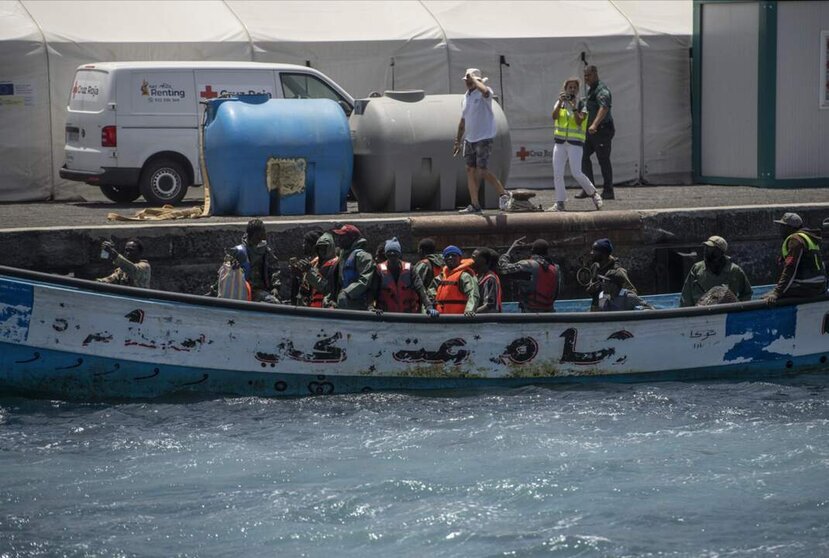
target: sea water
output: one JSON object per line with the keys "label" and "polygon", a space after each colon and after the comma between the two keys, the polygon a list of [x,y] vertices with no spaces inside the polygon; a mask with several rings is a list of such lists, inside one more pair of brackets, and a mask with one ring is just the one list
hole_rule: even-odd
{"label": "sea water", "polygon": [[309,556],[313,557],[534,556],[829,556],[829,375],[814,375],[773,382],[719,383],[676,383],[503,390],[430,394],[363,394],[282,400],[245,398],[157,403],[88,404],[0,398],[0,556]]}

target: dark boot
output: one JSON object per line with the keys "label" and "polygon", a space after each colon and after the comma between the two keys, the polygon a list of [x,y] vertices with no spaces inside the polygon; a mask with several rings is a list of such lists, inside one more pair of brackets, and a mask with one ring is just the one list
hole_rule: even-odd
{"label": "dark boot", "polygon": [[583,189],[582,191],[574,196],[577,199],[585,199],[590,197]]}
{"label": "dark boot", "polygon": [[614,200],[615,198],[615,194],[613,188],[608,188],[604,187],[601,194],[602,199],[607,200]]}

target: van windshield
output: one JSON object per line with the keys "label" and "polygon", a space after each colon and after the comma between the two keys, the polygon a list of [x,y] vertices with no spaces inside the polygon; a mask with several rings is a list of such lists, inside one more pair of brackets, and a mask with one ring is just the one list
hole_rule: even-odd
{"label": "van windshield", "polygon": [[341,95],[330,86],[315,76],[304,74],[282,72],[280,77],[283,89],[283,97],[289,99],[302,98],[310,98],[314,99],[325,98],[333,100],[341,104],[351,107],[350,103]]}
{"label": "van windshield", "polygon": [[79,70],[76,74],[70,91],[69,100],[69,109],[75,111],[98,112],[102,111],[106,106],[109,96],[108,92],[109,82],[109,73],[99,70]]}

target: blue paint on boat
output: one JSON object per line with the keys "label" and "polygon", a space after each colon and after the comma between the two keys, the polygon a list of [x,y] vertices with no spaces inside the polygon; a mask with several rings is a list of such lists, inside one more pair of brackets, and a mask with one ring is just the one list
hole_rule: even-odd
{"label": "blue paint on boat", "polygon": [[733,362],[737,360],[747,359],[755,361],[769,361],[789,357],[790,353],[780,353],[769,350],[769,345],[781,339],[787,339],[794,340],[796,331],[797,306],[790,306],[772,310],[766,309],[749,312],[729,314],[726,319],[726,337],[733,336],[742,336],[743,338],[727,351],[724,357],[725,362]]}
{"label": "blue paint on boat", "polygon": [[17,282],[5,281],[0,283],[0,339],[15,342],[25,342],[27,339],[33,303],[33,289],[31,285]]}

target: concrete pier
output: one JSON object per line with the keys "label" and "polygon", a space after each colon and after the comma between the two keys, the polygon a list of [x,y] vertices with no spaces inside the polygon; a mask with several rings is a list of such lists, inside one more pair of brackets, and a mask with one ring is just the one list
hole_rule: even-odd
{"label": "concrete pier", "polygon": [[[564,269],[563,298],[584,296],[574,277],[595,238],[609,237],[635,284],[644,293],[677,292],[703,240],[714,234],[727,238],[731,257],[745,269],[753,284],[771,283],[777,276],[776,262],[781,240],[772,221],[786,211],[798,212],[810,228],[818,228],[829,215],[829,189],[773,190],[735,187],[667,186],[627,188],[617,186],[617,200],[607,202],[603,211],[589,211],[587,200],[570,200],[567,212],[510,214],[488,211],[482,216],[451,213],[359,214],[294,218],[264,217],[271,245],[275,248],[282,264],[300,254],[303,234],[314,228],[328,229],[339,223],[352,222],[363,231],[371,250],[381,241],[397,235],[410,259],[419,239],[432,236],[440,247],[452,243],[470,251],[479,246],[489,246],[503,252],[517,237],[543,238],[550,242],[553,257]],[[132,215],[141,205],[123,206],[97,202],[0,205],[0,264],[89,278],[108,274],[111,265],[98,259],[102,240],[113,240],[121,246],[126,239],[138,236],[145,245],[145,257],[153,264],[153,287],[164,290],[203,293],[214,279],[225,248],[238,243],[248,218],[211,218],[196,220],[148,222],[105,222],[101,216],[110,210]],[[550,193],[542,192],[537,199],[547,207]],[[733,199],[755,203],[728,204]],[[282,283],[288,285],[286,268]]]}

